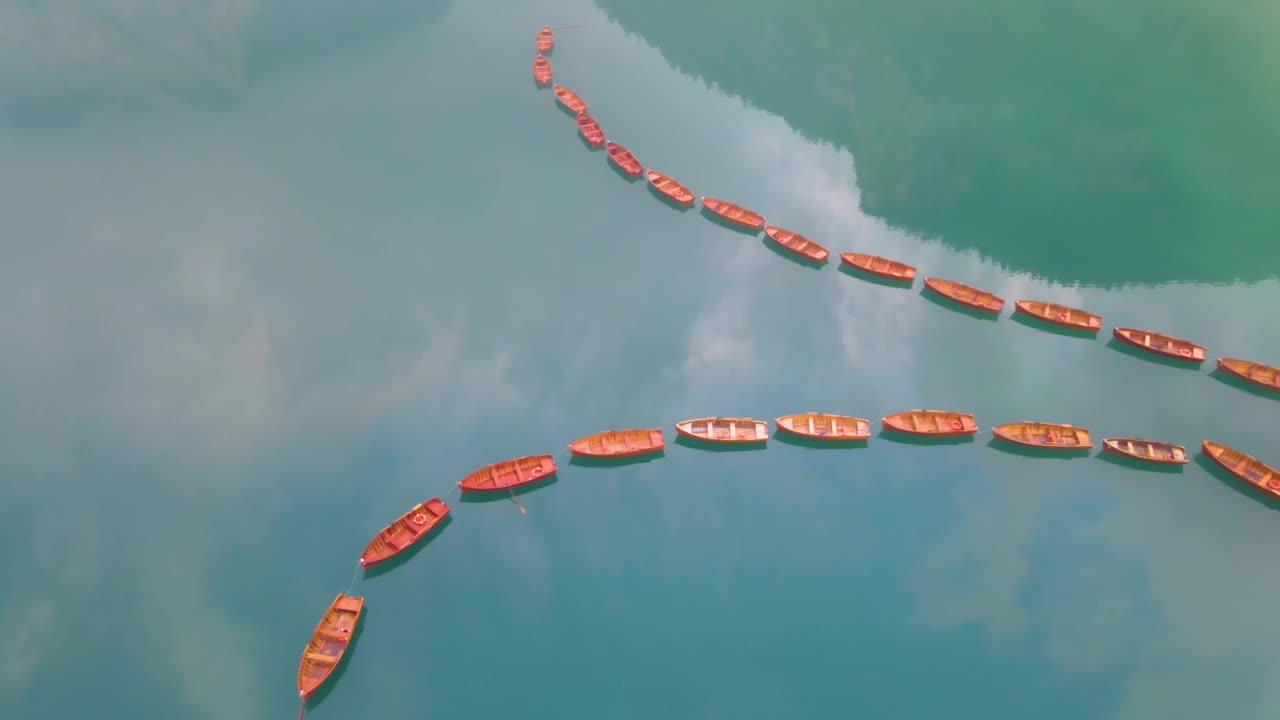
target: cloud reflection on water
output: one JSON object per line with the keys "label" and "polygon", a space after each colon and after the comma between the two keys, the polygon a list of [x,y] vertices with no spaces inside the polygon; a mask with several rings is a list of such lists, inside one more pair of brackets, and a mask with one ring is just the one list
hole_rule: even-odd
{"label": "cloud reflection on water", "polygon": [[[362,266],[337,246],[349,238],[315,220],[325,201],[297,190],[303,174],[283,172],[203,130],[179,137],[142,140],[116,148],[12,149],[30,184],[9,182],[24,263],[0,267],[0,297],[23,312],[0,316],[4,345],[24,348],[23,356],[1,359],[17,407],[36,416],[4,419],[54,430],[52,439],[23,433],[5,439],[6,460],[88,474],[88,469],[57,457],[99,430],[126,441],[130,458],[173,460],[177,471],[131,477],[128,493],[172,485],[191,507],[249,492],[262,476],[245,470],[255,460],[311,451],[329,459],[381,421],[412,437],[427,427],[449,426],[456,437],[481,435],[484,420],[527,419],[540,398],[571,398],[580,378],[573,371],[550,383],[535,356],[531,327],[557,322],[525,285],[493,305],[414,286],[413,292],[382,294],[390,263]],[[1149,598],[1123,583],[1111,565],[1073,570],[1060,596],[1043,604],[1025,603],[1022,591],[1043,572],[1031,547],[1044,514],[1061,497],[1032,478],[1018,478],[982,496],[957,495],[954,514],[911,577],[922,625],[936,630],[980,623],[998,648],[1031,653],[1033,630],[1046,630],[1045,651],[1069,672],[1116,668],[1126,655],[1116,644],[1142,602],[1155,603],[1163,625],[1137,633],[1147,663],[1132,681],[1130,705],[1146,712],[1169,696],[1192,708],[1186,688],[1203,669],[1220,678],[1220,660],[1236,651],[1262,656],[1271,634],[1250,631],[1247,605],[1221,624],[1207,621],[1226,598],[1195,586],[1178,559],[1197,556],[1173,519],[1140,532],[1130,521],[1144,510],[1127,508],[1098,532],[1153,577]],[[832,322],[842,352],[814,359],[816,379],[874,408],[909,392],[939,393],[940,379],[924,376],[928,332],[963,318],[940,317],[912,291],[880,287],[828,270],[806,276],[745,241],[713,264],[695,293],[697,311],[661,317],[686,353],[658,393],[649,377],[637,378],[636,405],[666,423],[671,408],[692,400],[717,407],[810,389],[788,372],[792,353],[813,348],[787,319],[785,299]],[[785,123],[667,68],[661,93],[683,93],[690,113],[705,109],[733,129],[722,174],[765,178],[766,210],[830,247],[880,252],[927,268],[940,266],[1002,293],[1077,299],[1081,292],[1045,285],[888,227],[863,213],[853,158],[844,150],[807,141]],[[140,555],[142,610],[121,624],[149,626],[148,644],[173,673],[188,705],[207,717],[259,717],[266,702],[252,624],[217,598],[216,521],[168,521],[152,528],[170,533],[169,546]],[[24,629],[0,656],[0,682],[21,693],[44,668],[44,653],[62,652],[61,619],[85,612],[64,599],[95,583],[71,573],[46,594],[25,589],[6,597],[0,618]],[[485,541],[506,567],[543,589],[554,559],[533,524]],[[730,587],[732,571],[750,560],[738,539],[719,536],[702,548],[659,546],[664,561],[700,552],[708,598]],[[564,363],[570,370],[619,361],[633,329],[624,325],[576,332],[591,351]],[[731,523],[733,508],[656,508],[657,528],[707,527],[712,534]],[[521,274],[455,262],[433,271],[479,285],[515,285]],[[1260,576],[1246,580],[1247,597],[1267,597],[1265,534],[1252,524],[1254,546],[1235,547]],[[661,65],[658,53],[597,17],[598,41]],[[296,105],[322,107],[328,94],[306,85],[270,109],[288,115]],[[74,553],[41,545],[30,562],[40,568],[65,566]],[[409,205],[398,229],[450,220]],[[54,511],[33,525],[34,539],[54,537],[66,515]],[[535,623],[550,601],[550,590],[521,605],[521,620]],[[59,191],[76,197],[76,212],[63,216],[42,205]],[[59,390],[76,390],[72,424],[62,425],[68,408],[43,402]],[[1204,556],[1224,589],[1236,578],[1221,557]],[[1181,302],[1175,289],[1142,298],[1147,309]],[[101,548],[109,532],[82,529],[81,544]],[[1034,389],[1043,378],[1028,372],[1010,380]],[[1234,298],[1246,302],[1275,288],[1244,289]],[[427,245],[422,255],[397,255],[408,266],[441,248]],[[551,443],[532,422],[524,440]],[[396,64],[389,60],[361,70],[375,76]],[[227,507],[205,508],[221,520],[234,515]],[[1159,662],[1170,655],[1179,669],[1164,673]],[[387,335],[363,334],[371,326],[393,328]],[[109,197],[101,192],[102,177],[112,177]],[[287,680],[290,667],[269,669]],[[389,240],[371,231],[362,241]],[[342,287],[350,273],[359,289]],[[1102,352],[1082,342],[1077,352]]]}
{"label": "cloud reflection on water", "polygon": [[244,108],[253,83],[266,74],[342,51],[376,45],[417,26],[438,22],[449,9],[450,0],[400,0],[380,4],[377,10],[356,12],[344,3],[324,0],[262,2],[258,0],[100,0],[94,3],[8,3],[0,9],[0,26],[7,28],[7,42],[0,47],[0,62],[7,70],[0,80],[0,122],[28,131],[66,130],[120,123],[127,126],[145,120],[148,112],[168,117],[179,111],[209,112]]}
{"label": "cloud reflection on water", "polygon": [[[1227,560],[1209,537],[1201,540],[1200,551],[1223,578],[1206,580],[1187,540],[1176,540],[1183,526],[1174,507],[1145,508],[1141,494],[1133,494],[1100,525],[1054,541],[1037,536],[1060,522],[1044,515],[1070,500],[1071,492],[1026,466],[1028,477],[1014,477],[981,495],[957,494],[954,516],[910,578],[918,603],[919,623],[939,630],[981,625],[995,653],[1046,657],[1065,674],[1128,673],[1115,717],[1203,717],[1228,707],[1243,717],[1276,705],[1260,676],[1245,695],[1226,696],[1221,658],[1239,654],[1263,665],[1271,634],[1258,629],[1256,613],[1242,607],[1223,618],[1222,608],[1247,597],[1269,597],[1276,588],[1264,558]],[[948,267],[956,279],[994,292],[1007,300],[1001,323],[1006,323],[1015,299],[1029,298],[1106,311],[1108,325],[1129,305],[1161,309],[1145,322],[1172,327],[1196,315],[1189,308],[1204,296],[1172,288],[1143,290],[1144,300],[1126,303],[1124,292],[1109,294],[1046,282],[1024,273],[1009,273],[968,253],[957,253],[890,227],[861,211],[854,159],[843,149],[806,141],[779,119],[746,106],[739,122],[747,128],[740,153],[754,164],[767,159],[766,177],[773,194],[767,212],[771,221],[808,234],[837,253],[843,248],[875,252],[919,265],[922,278],[933,267]],[[926,308],[915,292],[861,285],[856,278],[835,277],[815,281],[840,283],[833,314],[848,361],[862,376],[882,374],[899,378],[914,375]],[[1089,339],[1031,337],[1032,342],[1057,342],[1065,368],[1084,358],[1089,366],[1064,376],[1043,401],[1074,390],[1073,378],[1108,372],[1104,349]],[[1010,356],[999,365],[1010,383],[1030,399],[1042,393],[1053,369],[1029,367]],[[1089,546],[1082,564],[1060,568],[1048,567],[1039,544],[1047,541]],[[1268,295],[1266,284],[1231,288],[1235,300],[1217,299],[1225,306]],[[1141,404],[1142,412],[1178,413],[1186,398],[1163,396],[1158,404]],[[1232,580],[1244,566],[1259,586],[1244,593]],[[1143,528],[1128,521],[1134,515],[1150,519],[1162,512],[1167,527]],[[1233,335],[1229,326],[1206,327],[1202,335]],[[1136,408],[1127,406],[1109,425],[1122,425]],[[1044,587],[1048,596],[1027,599],[1031,586]],[[1023,333],[1034,329],[1009,326],[1000,332]],[[1208,591],[1215,597],[1204,602],[1190,600]],[[1196,386],[1194,394],[1213,392],[1211,388]],[[777,220],[776,208],[790,212]]]}
{"label": "cloud reflection on water", "polygon": [[[483,418],[521,407],[528,397],[508,348],[474,348],[474,340],[442,327],[422,328],[403,355],[368,348],[351,363],[333,362],[360,327],[337,309],[324,280],[341,273],[340,258],[325,246],[336,234],[313,221],[310,202],[296,193],[287,173],[208,127],[118,138],[112,145],[79,138],[45,144],[3,139],[8,165],[6,213],[14,227],[0,271],[0,297],[11,311],[0,316],[0,343],[13,350],[0,357],[6,403],[1,444],[8,489],[35,501],[28,534],[20,523],[7,525],[30,550],[16,560],[0,600],[0,619],[16,630],[0,652],[0,692],[19,707],[48,707],[73,700],[40,692],[54,678],[79,677],[81,663],[110,662],[113,673],[152,668],[161,679],[152,698],[162,706],[171,692],[194,717],[259,718],[269,706],[258,659],[277,655],[256,646],[262,630],[219,593],[229,520],[238,502],[271,498],[282,488],[263,485],[263,466],[293,452],[334,442],[332,453],[391,414],[425,406],[461,424],[457,432],[468,432]],[[123,688],[98,698],[106,709],[123,711],[133,691]],[[283,651],[284,692],[298,645]],[[358,309],[364,317],[378,317],[376,296]],[[156,511],[110,512],[139,504]],[[115,634],[110,645],[97,644],[106,632]]]}
{"label": "cloud reflection on water", "polygon": [[4,607],[0,619],[7,627],[16,629],[0,651],[0,689],[7,695],[18,696],[29,687],[35,674],[39,670],[50,650],[64,639],[51,636],[55,609],[52,601],[47,599],[14,602]]}

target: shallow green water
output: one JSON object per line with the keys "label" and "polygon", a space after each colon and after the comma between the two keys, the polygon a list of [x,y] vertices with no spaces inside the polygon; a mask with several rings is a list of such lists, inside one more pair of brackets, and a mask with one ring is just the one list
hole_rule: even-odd
{"label": "shallow green water", "polygon": [[[312,700],[307,717],[818,717],[1261,718],[1280,710],[1273,679],[1280,628],[1266,618],[1280,581],[1272,556],[1278,509],[1196,459],[1177,473],[1143,470],[1093,457],[1030,457],[990,446],[989,426],[1028,417],[1196,446],[1207,436],[1280,464],[1274,440],[1280,400],[1126,351],[1108,340],[1066,336],[1011,319],[983,320],[909,290],[792,262],[762,241],[666,205],[579,141],[572,121],[530,77],[534,30],[564,24],[551,58],[557,79],[584,96],[609,136],[700,193],[735,200],[832,248],[878,252],[1013,298],[1045,298],[1098,311],[1105,322],[1165,330],[1227,355],[1280,363],[1276,95],[1270,91],[1279,17],[1263,2],[1203,11],[1187,3],[926,3],[706,3],[397,2],[358,14],[335,2],[207,7],[200,2],[80,13],[25,6],[7,12],[20,34],[0,79],[4,235],[0,319],[0,539],[13,551],[0,576],[0,718],[292,718],[298,654],[327,603],[351,582],[357,555],[376,530],[414,502],[438,493],[454,506],[454,522],[406,562],[354,582],[368,612],[340,675]],[[874,418],[913,406],[971,410],[984,429],[973,442],[919,446],[876,435],[864,448],[822,450],[772,439],[763,451],[715,452],[673,443],[654,461],[610,468],[571,463],[564,444],[599,428],[671,425],[684,417],[825,410]],[[556,453],[559,481],[511,501],[459,502],[454,482],[485,463],[532,452]]]}

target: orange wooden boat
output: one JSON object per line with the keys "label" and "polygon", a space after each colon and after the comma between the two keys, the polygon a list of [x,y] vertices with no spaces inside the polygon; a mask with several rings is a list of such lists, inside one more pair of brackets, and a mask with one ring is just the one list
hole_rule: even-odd
{"label": "orange wooden boat", "polygon": [[548,454],[520,457],[492,464],[475,471],[463,478],[457,485],[464,491],[499,491],[542,480],[555,473],[557,469],[553,457]]}
{"label": "orange wooden boat", "polygon": [[1192,362],[1202,362],[1206,359],[1205,348],[1189,341],[1158,333],[1137,329],[1117,327],[1112,331],[1115,338],[1153,353]]}
{"label": "orange wooden boat", "polygon": [[671,177],[652,170],[647,170],[647,178],[651,185],[665,196],[678,203],[685,205],[689,205],[693,203],[695,196],[689,189]]}
{"label": "orange wooden boat", "polygon": [[928,288],[954,301],[979,310],[996,313],[1002,309],[1004,300],[992,294],[957,282],[936,278],[926,278],[925,283]]}
{"label": "orange wooden boat", "polygon": [[369,567],[390,558],[407,549],[427,534],[450,513],[450,508],[436,496],[416,505],[390,525],[380,531],[368,545],[359,558],[359,564],[364,567]]}
{"label": "orange wooden boat", "polygon": [[535,40],[535,47],[539,53],[545,53],[550,51],[553,45],[554,40],[554,36],[552,28],[548,26],[543,26],[538,30]]}
{"label": "orange wooden boat", "polygon": [[1280,498],[1280,472],[1252,456],[1221,444],[1205,440],[1201,443],[1203,451],[1235,476],[1275,497]]}
{"label": "orange wooden boat", "polygon": [[1048,423],[1032,421],[1021,421],[994,426],[992,430],[996,437],[1014,443],[1042,448],[1063,449],[1083,449],[1092,447],[1091,435],[1087,429],[1075,427],[1069,424]]}
{"label": "orange wooden boat", "polygon": [[1033,300],[1015,300],[1015,310],[1035,317],[1043,321],[1066,327],[1096,332],[1101,328],[1101,316],[1082,310],[1062,305]]}
{"label": "orange wooden boat", "polygon": [[859,253],[847,252],[840,255],[842,263],[879,276],[895,280],[902,280],[909,281],[914,280],[916,273],[916,268],[901,262],[878,256]]}
{"label": "orange wooden boat", "polygon": [[1104,451],[1122,456],[1155,463],[1174,464],[1184,464],[1189,460],[1185,448],[1179,445],[1168,443],[1137,438],[1106,438],[1103,442]]}
{"label": "orange wooden boat", "polygon": [[362,611],[364,602],[363,597],[338,594],[318,624],[302,654],[298,674],[298,694],[304,701],[311,694],[329,677],[345,653]]}
{"label": "orange wooden boat", "polygon": [[706,441],[722,443],[750,443],[765,442],[768,437],[768,426],[766,422],[749,418],[719,417],[708,417],[683,421],[676,424],[676,430],[680,435]]}
{"label": "orange wooden boat", "polygon": [[702,200],[703,206],[727,220],[752,229],[758,229],[764,225],[765,219],[759,214],[723,200],[703,196]]}
{"label": "orange wooden boat", "polygon": [[666,446],[662,430],[658,428],[642,428],[640,429],[614,430],[600,432],[581,438],[567,445],[571,452],[577,455],[600,457],[622,457],[638,455],[661,450]]}
{"label": "orange wooden boat", "polygon": [[975,434],[979,429],[972,414],[948,411],[915,409],[886,416],[882,420],[885,427],[907,433],[944,436],[953,435]]}
{"label": "orange wooden boat", "polygon": [[815,262],[825,262],[829,256],[829,251],[825,248],[804,236],[777,226],[766,226],[765,231],[767,236],[784,248],[792,252]]}
{"label": "orange wooden boat", "polygon": [[556,98],[563,106],[576,113],[581,114],[587,112],[588,108],[587,103],[572,91],[565,87],[560,85],[553,85],[553,92]]}
{"label": "orange wooden boat", "polygon": [[836,441],[865,440],[870,438],[870,424],[869,420],[849,416],[810,412],[783,416],[776,419],[774,424],[781,430],[811,438]]}
{"label": "orange wooden boat", "polygon": [[1219,358],[1217,362],[1217,367],[1222,370],[1264,387],[1274,390],[1280,390],[1280,368],[1265,365],[1256,362],[1234,358]]}
{"label": "orange wooden boat", "polygon": [[538,84],[545,85],[550,83],[552,79],[552,70],[550,62],[544,57],[538,54],[533,61],[533,72],[535,80]]}
{"label": "orange wooden boat", "polygon": [[577,116],[577,123],[581,134],[592,146],[599,146],[605,144],[605,135],[596,120],[584,112]]}
{"label": "orange wooden boat", "polygon": [[643,170],[643,167],[634,154],[624,147],[614,142],[608,142],[606,145],[606,151],[611,161],[619,168],[631,176],[639,176]]}

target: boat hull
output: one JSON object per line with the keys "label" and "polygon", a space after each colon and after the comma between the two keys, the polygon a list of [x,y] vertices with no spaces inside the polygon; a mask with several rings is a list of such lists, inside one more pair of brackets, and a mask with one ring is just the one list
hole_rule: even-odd
{"label": "boat hull", "polygon": [[1004,300],[991,293],[956,282],[937,278],[925,278],[925,284],[929,289],[956,303],[981,311],[995,314],[1000,312],[1003,307]]}
{"label": "boat hull", "polygon": [[579,114],[585,113],[589,110],[587,103],[569,89],[556,84],[553,88],[553,93],[560,104],[572,112]]}
{"label": "boat hull", "polygon": [[608,142],[606,146],[606,150],[610,160],[621,170],[631,176],[639,176],[643,171],[642,165],[634,155],[626,148],[616,143]]}
{"label": "boat hull", "polygon": [[535,37],[535,48],[540,53],[544,53],[548,52],[552,49],[554,41],[554,34],[552,28],[544,25],[538,32]]}
{"label": "boat hull", "polygon": [[765,220],[760,214],[729,202],[704,196],[702,200],[703,206],[718,216],[729,222],[754,230],[758,230],[764,226]]}
{"label": "boat hull", "polygon": [[801,413],[775,418],[775,426],[781,431],[807,438],[825,441],[845,441],[866,440],[870,438],[870,420],[848,416],[819,413]]}
{"label": "boat hull", "polygon": [[538,84],[543,85],[551,84],[552,76],[552,71],[551,66],[548,60],[541,56],[537,56],[533,62],[533,72],[535,80]]}
{"label": "boat hull", "polygon": [[665,441],[661,428],[644,428],[638,429],[606,431],[589,435],[579,439],[568,445],[569,450],[576,455],[591,457],[612,458],[628,457],[656,452],[664,449]]}
{"label": "boat hull", "polygon": [[544,480],[558,471],[551,455],[545,454],[516,458],[491,464],[473,472],[458,483],[459,488],[466,492],[496,492]]}
{"label": "boat hull", "polygon": [[[841,264],[884,278],[899,281],[913,281],[916,275],[916,268],[901,262],[878,256],[856,253],[841,253]],[[883,267],[878,266],[883,262]]]}
{"label": "boat hull", "polygon": [[584,112],[578,115],[577,122],[580,133],[587,142],[594,146],[600,146],[605,144],[606,140],[605,136],[598,122]]}
{"label": "boat hull", "polygon": [[780,227],[772,226],[766,226],[765,231],[766,235],[781,247],[798,256],[814,262],[825,262],[829,256],[829,251],[825,248],[806,237]]}
{"label": "boat hull", "polygon": [[1140,349],[1161,356],[1188,362],[1200,363],[1206,359],[1204,347],[1183,339],[1149,331],[1131,328],[1117,327],[1113,329],[1113,337]]}
{"label": "boat hull", "polygon": [[299,695],[304,701],[330,677],[347,650],[363,609],[364,597],[344,595],[340,593],[325,612],[304,649],[300,662],[297,684]]}
{"label": "boat hull", "polygon": [[675,427],[678,434],[685,437],[712,443],[765,443],[768,438],[768,426],[766,422],[748,418],[708,417],[688,420],[677,423]]}
{"label": "boat hull", "polygon": [[1234,476],[1249,485],[1275,498],[1280,498],[1280,472],[1252,456],[1224,445],[1205,440],[1201,443],[1203,452]]}
{"label": "boat hull", "polygon": [[1030,447],[1053,450],[1077,451],[1090,449],[1093,444],[1088,430],[1067,424],[1045,423],[1030,421],[1023,421],[993,426],[992,431],[994,435],[1004,441]]}
{"label": "boat hull", "polygon": [[647,171],[647,179],[652,186],[666,197],[675,202],[682,205],[691,205],[695,199],[695,195],[686,187],[674,179],[656,171],[651,170]]}
{"label": "boat hull", "polygon": [[1280,369],[1251,361],[1234,358],[1219,358],[1216,363],[1217,368],[1256,385],[1275,391],[1280,391]]}
{"label": "boat hull", "polygon": [[427,535],[449,515],[450,508],[436,496],[416,505],[390,525],[380,531],[368,545],[358,561],[361,566],[368,568],[385,561],[407,550]]}
{"label": "boat hull", "polygon": [[1097,332],[1101,327],[1101,317],[1083,310],[1055,304],[1031,300],[1016,300],[1015,305],[1015,310],[1048,323],[1068,328],[1092,332]]}
{"label": "boat hull", "polygon": [[[1174,444],[1135,438],[1108,438],[1103,441],[1104,451],[1123,457],[1159,464],[1184,464],[1188,462],[1188,458],[1185,448]],[[1152,447],[1152,454],[1143,454],[1132,448],[1142,444],[1146,444]],[[1159,455],[1155,455],[1155,448],[1161,448],[1164,452]]]}
{"label": "boat hull", "polygon": [[897,431],[917,435],[940,436],[974,435],[979,429],[972,414],[948,411],[926,410],[912,410],[889,415],[881,419],[885,427]]}

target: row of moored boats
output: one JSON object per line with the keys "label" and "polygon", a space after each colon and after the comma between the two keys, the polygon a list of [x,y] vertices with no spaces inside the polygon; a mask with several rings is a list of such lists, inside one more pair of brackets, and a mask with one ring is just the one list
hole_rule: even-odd
{"label": "row of moored boats", "polygon": [[[302,654],[298,675],[298,691],[304,705],[307,698],[332,674],[348,648],[364,608],[363,597],[339,594],[327,609]],[[580,134],[593,146],[604,145],[611,161],[628,176],[644,174],[657,192],[677,205],[692,206],[696,195],[674,178],[644,167],[630,150],[607,139],[598,122],[589,115],[587,103],[566,87],[555,85],[555,99],[576,115]],[[376,534],[359,557],[359,566],[367,568],[399,555],[442,526],[451,510],[439,497],[418,503]],[[552,455],[546,454],[509,459],[480,468],[457,482],[463,493],[507,492],[546,481],[559,471]],[[868,419],[809,411],[775,419],[777,431],[821,442],[858,444],[871,438],[871,423]],[[568,444],[574,456],[620,459],[658,453],[666,447],[663,432],[658,427],[597,432]],[[725,221],[757,232],[761,227],[772,241],[806,260],[822,264],[830,256],[826,248],[796,232],[766,224],[762,215],[719,198],[701,197],[703,207]],[[1088,451],[1094,444],[1088,429],[1057,423],[1023,421],[994,426],[992,433],[1003,441],[1053,451]],[[711,444],[764,444],[769,438],[768,423],[751,418],[705,417],[675,423],[679,436]],[[883,417],[884,429],[919,436],[945,437],[975,435],[979,429],[973,414],[939,410],[910,410]],[[1205,439],[1201,450],[1237,478],[1280,499],[1280,472],[1250,455]],[[1189,460],[1185,447],[1171,443],[1137,438],[1117,437],[1103,439],[1103,451],[1138,461],[1165,464],[1183,464]],[[1191,362],[1206,360],[1205,347],[1182,339],[1145,330],[1116,327],[1115,338],[1153,353]],[[1094,333],[1102,327],[1099,315],[1059,304],[1033,300],[1017,300],[1015,310],[1047,322]],[[993,294],[947,279],[925,278],[925,287],[958,303],[983,312],[999,313],[1005,301]],[[880,256],[849,252],[840,254],[843,265],[908,286],[915,281],[916,267]],[[1280,389],[1280,369],[1241,359],[1219,358],[1218,368],[1269,389]],[[552,69],[546,56],[555,42],[552,28],[544,27],[537,32],[534,78],[541,85],[552,84]]]}
{"label": "row of moored boats", "polygon": [[[326,612],[303,653],[298,674],[298,690],[303,702],[331,673],[344,654],[365,601],[360,597],[339,594]],[[367,568],[396,556],[424,538],[449,515],[450,507],[436,496],[417,504],[376,534],[359,557],[358,565]],[[485,466],[465,476],[457,485],[465,492],[499,492],[546,481],[559,470],[551,454],[515,458]],[[666,446],[661,428],[641,428],[598,432],[569,443],[569,451],[578,456],[621,459],[661,452]],[[863,418],[811,412],[784,416],[775,419],[776,430],[815,440],[839,443],[857,443],[870,439],[871,422]],[[994,426],[993,435],[1011,443],[1052,450],[1087,451],[1094,446],[1089,430],[1067,424],[1026,421]],[[768,423],[750,418],[708,417],[682,421],[675,425],[678,435],[706,443],[762,444],[769,439]],[[885,429],[923,436],[959,436],[976,434],[979,429],[973,414],[938,410],[913,410],[886,416],[882,421]],[[1202,451],[1242,481],[1280,499],[1280,472],[1244,452],[1204,439]],[[1117,437],[1103,440],[1104,451],[1140,461],[1180,465],[1189,459],[1184,446],[1146,439]]]}
{"label": "row of moored boats", "polygon": [[[631,150],[607,139],[598,122],[588,114],[588,105],[582,98],[564,86],[554,84],[553,91],[557,101],[576,115],[579,131],[590,145],[606,147],[608,158],[623,172],[634,177],[644,173],[655,190],[676,204],[688,206],[695,202],[695,194],[675,178],[652,169],[646,170]],[[766,235],[780,247],[814,263],[825,263],[831,255],[827,248],[796,232],[768,224],[761,214],[725,200],[705,196],[700,199],[703,207],[722,220],[752,231],[763,229]],[[1114,327],[1113,336],[1118,340],[1151,353],[1191,363],[1202,363],[1207,358],[1205,346],[1164,333],[1129,327]],[[1086,333],[1095,333],[1102,328],[1102,316],[1085,310],[1043,300],[1021,299],[1014,302],[1015,311],[1047,323]],[[1006,301],[990,292],[948,279],[928,277],[923,282],[928,289],[949,300],[976,311],[999,314]],[[909,287],[915,280],[917,268],[900,261],[866,253],[845,252],[839,254],[842,265]],[[1219,369],[1266,388],[1280,389],[1280,368],[1241,358],[1222,358],[1216,363]],[[535,81],[543,85],[552,83],[551,64],[541,53],[549,51],[553,40],[552,29],[543,27],[538,36],[539,55],[534,60]]]}
{"label": "row of moored boats", "polygon": [[[297,687],[303,700],[326,679],[341,659],[363,607],[363,598],[340,594],[327,610],[301,657]],[[359,566],[369,568],[404,552],[441,525],[451,508],[437,496],[417,504],[377,533],[359,557]],[[552,454],[541,454],[510,459],[488,465],[465,476],[457,485],[464,492],[513,492],[515,488],[546,482],[559,471]],[[581,438],[568,445],[572,455],[606,459],[632,458],[662,452],[666,443],[660,427],[602,431]],[[868,419],[810,411],[776,418],[777,431],[822,442],[853,444],[865,442],[871,437],[871,423]],[[994,426],[993,434],[1002,441],[1054,451],[1087,452],[1094,446],[1088,429],[1068,424],[1022,421]],[[764,444],[769,438],[769,427],[765,421],[742,417],[706,417],[677,422],[676,433],[697,443],[722,444]],[[980,430],[972,413],[936,410],[909,410],[884,417],[881,424],[888,430],[914,435],[940,437],[974,435]],[[1201,451],[1236,477],[1273,497],[1280,498],[1280,472],[1254,457],[1220,443],[1204,439]],[[1117,437],[1103,439],[1103,451],[1139,461],[1164,464],[1184,464],[1189,455],[1182,445],[1139,438]]]}

